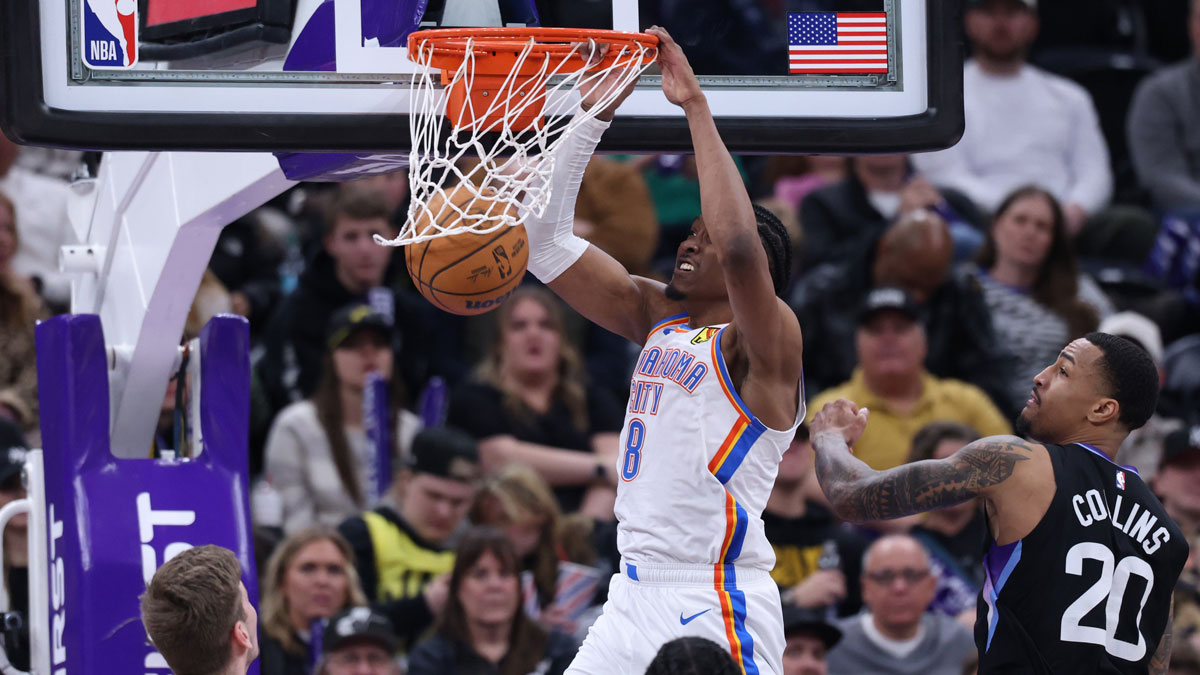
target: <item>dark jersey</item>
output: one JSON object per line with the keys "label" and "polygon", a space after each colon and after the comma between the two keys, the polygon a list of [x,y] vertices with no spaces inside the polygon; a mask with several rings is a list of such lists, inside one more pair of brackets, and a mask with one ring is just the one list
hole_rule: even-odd
{"label": "dark jersey", "polygon": [[1027,537],[1005,546],[992,545],[985,557],[985,584],[978,603],[975,639],[980,656],[979,673],[988,673],[1145,673],[1166,626],[1170,598],[1189,551],[1183,534],[1133,468],[1117,466],[1096,449],[1079,443],[1065,446],[1047,445],[1057,488],[1046,514]]}

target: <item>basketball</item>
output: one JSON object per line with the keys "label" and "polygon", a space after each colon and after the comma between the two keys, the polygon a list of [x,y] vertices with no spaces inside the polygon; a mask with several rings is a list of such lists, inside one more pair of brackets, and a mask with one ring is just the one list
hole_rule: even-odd
{"label": "basketball", "polygon": [[[500,305],[520,283],[524,275],[528,259],[528,243],[523,225],[502,228],[486,234],[465,233],[441,237],[408,245],[405,249],[405,259],[410,276],[420,293],[439,309],[460,315],[475,315],[489,311]],[[486,219],[514,211],[516,206],[489,197],[492,193],[485,189],[476,193],[472,188],[459,186],[448,193],[442,192],[430,199],[427,209],[417,215],[414,230],[422,234],[434,227],[433,219],[443,228],[454,226],[457,221],[465,218]]]}

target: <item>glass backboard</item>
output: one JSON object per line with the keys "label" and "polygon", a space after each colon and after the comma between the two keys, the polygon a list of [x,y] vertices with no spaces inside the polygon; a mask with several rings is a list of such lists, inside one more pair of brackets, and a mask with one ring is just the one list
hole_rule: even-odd
{"label": "glass backboard", "polygon": [[[417,29],[458,26],[563,26],[639,31],[653,24],[664,26],[684,47],[703,84],[727,145],[735,152],[784,153],[907,151],[944,147],[956,141],[962,130],[960,3],[923,0],[6,0],[0,8],[6,30],[0,120],[6,133],[21,142],[98,149],[177,149],[370,152],[406,150],[409,146],[408,105],[413,64],[407,59],[406,37]],[[691,148],[682,112],[664,99],[652,70],[623,106],[601,149],[607,151],[671,151]]]}

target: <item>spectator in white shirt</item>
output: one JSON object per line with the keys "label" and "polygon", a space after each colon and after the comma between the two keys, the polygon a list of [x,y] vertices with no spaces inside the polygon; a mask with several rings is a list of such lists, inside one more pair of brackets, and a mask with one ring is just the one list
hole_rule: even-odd
{"label": "spectator in white shirt", "polygon": [[1077,234],[1089,216],[1106,206],[1113,190],[1108,152],[1090,96],[1080,85],[1027,64],[1028,51],[1039,29],[1035,0],[970,0],[966,16],[966,31],[974,47],[974,57],[964,68],[964,110],[967,124],[962,140],[950,149],[914,157],[914,165],[934,183],[963,191],[983,208],[994,210],[1003,198],[1019,186],[1032,183],[1049,190],[1063,205],[1070,233]]}

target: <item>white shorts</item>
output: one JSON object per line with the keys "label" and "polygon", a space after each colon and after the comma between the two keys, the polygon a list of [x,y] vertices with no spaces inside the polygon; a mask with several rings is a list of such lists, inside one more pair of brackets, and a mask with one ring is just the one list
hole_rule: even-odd
{"label": "white shorts", "polygon": [[782,675],[782,656],[785,645],[779,590],[767,571],[726,565],[635,565],[623,562],[619,573],[613,576],[602,614],[591,627],[566,675],[601,675],[643,673],[662,645],[678,637],[698,636],[710,639],[727,648],[746,675]]}

